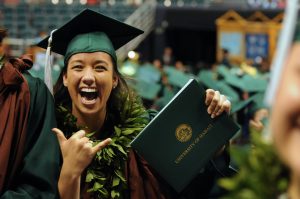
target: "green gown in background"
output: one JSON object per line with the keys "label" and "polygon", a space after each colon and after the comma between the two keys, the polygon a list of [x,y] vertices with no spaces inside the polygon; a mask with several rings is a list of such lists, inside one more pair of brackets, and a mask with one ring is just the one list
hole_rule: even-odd
{"label": "green gown in background", "polygon": [[40,79],[32,77],[31,75],[26,72],[22,73],[27,80],[30,91],[30,109],[27,128],[27,135],[24,148],[24,157],[21,163],[19,170],[10,187],[6,188],[0,197],[2,199],[16,199],[20,198],[24,199],[29,198],[39,198],[47,199],[56,198],[58,195],[57,185],[58,181],[60,165],[60,151],[56,136],[51,130],[56,124],[54,109],[53,98],[44,83]]}

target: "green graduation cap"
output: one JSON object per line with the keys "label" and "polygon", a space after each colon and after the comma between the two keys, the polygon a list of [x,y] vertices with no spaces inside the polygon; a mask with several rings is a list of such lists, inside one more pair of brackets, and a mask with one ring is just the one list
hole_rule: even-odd
{"label": "green graduation cap", "polygon": [[268,84],[268,81],[260,76],[251,76],[247,74],[246,74],[241,78],[245,88],[243,89],[249,92],[263,92],[265,91]]}
{"label": "green graduation cap", "polygon": [[218,75],[222,77],[220,78],[225,80],[223,81],[226,82],[227,85],[230,85],[237,88],[241,90],[245,90],[245,86],[244,84],[239,77],[239,76],[236,75],[236,72],[233,71],[224,66],[220,65],[219,65],[216,70]]}
{"label": "green graduation cap", "polygon": [[257,92],[249,97],[248,99],[244,100],[234,101],[232,104],[232,108],[231,112],[233,113],[238,111],[242,109],[243,108],[247,107],[249,108],[248,110],[250,114],[255,114],[253,113],[259,109],[263,108],[267,108],[267,106],[264,102],[264,97],[265,93],[263,92]]}
{"label": "green graduation cap", "polygon": [[229,85],[239,89],[239,90],[243,91],[247,91],[246,86],[245,86],[243,81],[237,76],[233,74],[229,75],[231,76],[226,76],[224,79],[225,82]]}
{"label": "green graduation cap", "polygon": [[217,90],[222,94],[226,96],[231,102],[235,102],[240,100],[240,97],[238,93],[224,81],[219,81],[215,83],[217,84],[216,85],[218,89]]}
{"label": "green graduation cap", "polygon": [[249,92],[261,92],[265,91],[268,83],[268,80],[259,76],[251,76],[246,74],[241,77],[239,77],[233,74],[226,76],[224,80],[225,80],[226,83],[231,86],[237,88],[242,91]]}
{"label": "green graduation cap", "polygon": [[245,100],[231,101],[232,105],[231,112],[231,114],[235,113],[248,106],[253,102],[253,98],[249,97],[251,98],[249,98]]}
{"label": "green graduation cap", "polygon": [[174,91],[169,90],[167,87],[164,87],[163,92],[163,96],[157,100],[156,101],[154,104],[157,108],[159,110],[160,110],[169,103],[174,96],[175,95]]}
{"label": "green graduation cap", "polygon": [[154,82],[149,82],[142,79],[134,79],[134,80],[131,85],[133,88],[138,94],[140,96],[144,99],[151,100],[155,100],[161,88],[161,85]]}
{"label": "green graduation cap", "polygon": [[60,28],[53,32],[51,39],[50,36],[46,38],[36,45],[46,49],[48,46],[48,40],[50,39],[52,51],[65,56],[65,62],[74,54],[84,52],[105,52],[111,55],[114,60],[117,61],[115,50],[116,50],[134,38],[143,33],[143,31],[119,21],[96,12],[89,9],[85,9],[80,13]]}
{"label": "green graduation cap", "polygon": [[201,70],[198,74],[197,76],[199,81],[207,88],[212,88],[210,89],[218,90],[218,88],[217,83],[216,85],[217,79],[215,78],[215,74],[210,70]]}
{"label": "green graduation cap", "polygon": [[161,74],[160,71],[151,64],[146,64],[137,68],[136,78],[143,79],[149,82],[159,82],[161,78]]}
{"label": "green graduation cap", "polygon": [[239,77],[243,75],[244,73],[238,66],[231,68],[230,69],[222,65],[218,65],[216,69],[217,74],[223,78],[221,79],[232,78],[232,76]]}
{"label": "green graduation cap", "polygon": [[203,70],[199,72],[198,76],[198,80],[202,83],[203,83],[206,88],[209,88],[220,91],[220,93],[226,96],[231,102],[235,101],[239,101],[239,94],[223,80],[220,81],[215,78],[215,73],[209,70]]}
{"label": "green graduation cap", "polygon": [[222,65],[218,65],[216,70],[219,75],[220,75],[224,78],[225,78],[227,77],[232,75],[230,74],[231,72],[227,67]]}
{"label": "green graduation cap", "polygon": [[252,116],[257,110],[261,109],[268,108],[266,104],[264,102],[264,98],[265,94],[264,92],[260,92],[252,96],[253,100],[253,102],[249,108],[249,112]]}
{"label": "green graduation cap", "polygon": [[180,88],[184,86],[189,80],[189,79],[193,78],[192,75],[190,75],[178,70],[174,67],[167,66],[163,68],[165,69],[164,70],[167,75],[169,83],[172,85]]}

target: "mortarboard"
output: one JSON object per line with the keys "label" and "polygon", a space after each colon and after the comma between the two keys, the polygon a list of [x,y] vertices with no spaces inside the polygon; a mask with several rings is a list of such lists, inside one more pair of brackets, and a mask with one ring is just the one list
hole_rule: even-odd
{"label": "mortarboard", "polygon": [[216,90],[218,90],[218,88],[216,84],[217,80],[215,77],[214,71],[213,73],[211,70],[202,70],[198,73],[197,77],[198,77],[197,79],[205,86],[203,87],[210,88]]}
{"label": "mortarboard", "polygon": [[251,76],[247,74],[246,74],[241,78],[243,83],[245,87],[244,89],[249,92],[264,92],[266,89],[268,82],[268,81],[260,76]]}
{"label": "mortarboard", "polygon": [[253,103],[255,103],[255,100],[259,97],[257,96],[261,94],[259,93],[257,93],[253,95],[248,98],[249,99],[234,101],[232,102],[232,106],[231,113],[234,113],[239,111],[247,107],[248,108],[253,106]]}
{"label": "mortarboard", "polygon": [[249,108],[249,112],[252,116],[257,110],[261,109],[268,108],[266,104],[264,102],[264,98],[265,94],[264,92],[260,92],[256,94],[251,97],[253,100],[253,102]]}
{"label": "mortarboard", "polygon": [[[89,9],[85,9],[80,13],[64,25],[55,31],[52,36],[52,41],[51,50],[59,54],[70,57],[71,53],[87,52],[91,52],[102,51],[112,54],[113,58],[116,58],[114,50],[116,50],[137,36],[143,33],[143,31],[124,23],[96,12]],[[49,36],[40,42],[39,41],[38,46],[47,49]]]}
{"label": "mortarboard", "polygon": [[246,74],[241,77],[236,76],[238,75],[228,73],[228,74],[224,79],[225,82],[229,85],[242,91],[247,92],[261,92],[265,91],[268,83],[268,80],[264,78],[261,76],[251,76],[247,74]]}
{"label": "mortarboard", "polygon": [[178,70],[175,67],[167,66],[165,68],[164,66],[164,71],[167,75],[168,79],[168,81],[170,84],[179,88],[182,88],[193,76],[191,74],[187,74],[183,72]]}
{"label": "mortarboard", "polygon": [[230,71],[227,67],[222,65],[218,65],[216,70],[219,75],[220,75],[224,78],[227,78],[225,77],[230,76]]}
{"label": "mortarboard", "polygon": [[160,110],[169,103],[169,101],[173,98],[175,94],[174,91],[170,90],[166,87],[164,87],[163,90],[163,96],[157,100],[156,100],[154,104],[157,108],[159,110]]}
{"label": "mortarboard", "polygon": [[227,85],[225,81],[220,81],[216,82],[218,89],[216,90],[219,90],[221,94],[225,95],[228,99],[229,101],[234,102],[235,102],[240,100],[240,96],[239,95],[233,88],[228,85]]}
{"label": "mortarboard", "polygon": [[231,114],[235,113],[243,109],[244,108],[245,108],[253,102],[253,98],[249,97],[251,98],[249,98],[245,100],[233,101],[232,103]]}
{"label": "mortarboard", "polygon": [[248,104],[248,102],[244,103],[241,102],[239,98],[239,94],[223,80],[220,81],[214,78],[215,74],[211,71],[209,70],[203,70],[198,74],[198,78],[201,83],[203,83],[206,88],[211,88],[215,90],[218,90],[221,94],[225,95],[232,104],[232,108],[231,112],[235,112],[242,108],[243,107]]}
{"label": "mortarboard", "polygon": [[220,93],[224,95],[232,102],[240,101],[239,100],[239,94],[223,80],[217,80],[215,77],[215,73],[209,70],[203,70],[199,72],[198,76],[198,80],[202,83],[203,83],[204,87],[209,88],[220,91]]}
{"label": "mortarboard", "polygon": [[85,9],[57,30],[53,30],[50,35],[37,44],[37,46],[47,49],[46,56],[45,76],[50,78],[45,78],[45,82],[51,92],[52,92],[52,81],[50,73],[51,73],[50,60],[50,50],[64,56],[65,64],[71,56],[78,53],[105,52],[109,54],[115,62],[117,62],[116,51],[117,49],[124,45],[137,36],[144,32],[129,25],[91,10],[89,9]]}
{"label": "mortarboard", "polygon": [[142,99],[151,100],[155,100],[161,88],[161,85],[154,82],[149,82],[142,79],[137,79],[139,78],[135,79],[130,83],[131,86],[137,93]]}
{"label": "mortarboard", "polygon": [[255,113],[254,112],[258,110],[258,109],[267,108],[267,106],[264,102],[264,97],[265,93],[263,92],[257,92],[249,97],[248,99],[244,100],[235,101],[232,103],[232,107],[231,112],[234,113],[246,107],[248,107],[248,110],[251,115]]}
{"label": "mortarboard", "polygon": [[161,78],[161,73],[154,65],[150,64],[146,64],[139,67],[138,67],[136,75],[137,78],[144,79],[145,81],[152,82],[159,82]]}

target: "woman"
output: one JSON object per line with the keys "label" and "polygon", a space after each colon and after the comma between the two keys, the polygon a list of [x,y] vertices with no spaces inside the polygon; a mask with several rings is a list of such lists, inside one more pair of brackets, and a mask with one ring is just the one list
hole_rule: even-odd
{"label": "woman", "polygon": [[[62,124],[59,129],[52,129],[57,135],[61,147],[63,162],[59,182],[59,189],[61,198],[77,198],[81,196],[85,198],[172,198],[178,197],[160,178],[148,165],[143,159],[136,155],[134,151],[129,149],[128,144],[147,124],[153,115],[145,110],[140,100],[128,87],[124,79],[118,71],[115,50],[143,32],[139,30],[122,23],[106,17],[90,10],[85,10],[53,34],[53,50],[64,55],[65,66],[54,89],[56,103],[66,108],[60,108],[59,116],[63,119],[58,119]],[[229,112],[230,103],[219,91],[207,90],[206,101],[208,112],[213,118],[219,115],[224,111]],[[206,178],[201,180],[207,184],[207,178],[213,180],[214,176],[209,176],[212,172],[208,171],[203,174]],[[77,125],[82,129],[71,135],[69,134],[75,130]],[[39,46],[46,47],[46,38]],[[69,115],[68,110],[75,116],[76,120]],[[125,34],[126,41],[121,41]],[[61,46],[56,48],[56,44]]]}

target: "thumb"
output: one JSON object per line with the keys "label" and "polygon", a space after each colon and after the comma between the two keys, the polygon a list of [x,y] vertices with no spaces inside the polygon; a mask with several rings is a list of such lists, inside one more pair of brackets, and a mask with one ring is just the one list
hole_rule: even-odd
{"label": "thumb", "polygon": [[52,131],[56,134],[58,141],[60,145],[60,147],[62,143],[67,140],[65,136],[64,135],[64,134],[61,130],[57,128],[53,128]]}
{"label": "thumb", "polygon": [[93,148],[93,153],[95,154],[106,146],[111,143],[112,139],[111,141],[111,138],[108,138],[99,143],[95,146]]}

